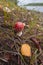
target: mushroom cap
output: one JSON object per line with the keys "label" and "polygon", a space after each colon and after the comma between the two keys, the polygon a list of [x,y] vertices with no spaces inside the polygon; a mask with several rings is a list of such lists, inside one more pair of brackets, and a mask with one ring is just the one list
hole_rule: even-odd
{"label": "mushroom cap", "polygon": [[31,55],[31,49],[30,45],[26,44],[22,44],[21,49],[21,53],[22,55],[30,57]]}
{"label": "mushroom cap", "polygon": [[16,22],[14,26],[14,30],[17,32],[23,31],[25,24],[21,22]]}

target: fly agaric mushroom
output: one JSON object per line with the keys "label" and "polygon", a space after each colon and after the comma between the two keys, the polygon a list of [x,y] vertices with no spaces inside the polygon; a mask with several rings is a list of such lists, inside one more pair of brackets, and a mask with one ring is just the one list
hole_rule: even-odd
{"label": "fly agaric mushroom", "polygon": [[20,22],[16,22],[14,26],[15,27],[13,27],[19,37],[20,36],[22,35],[22,32],[25,26],[25,23]]}
{"label": "fly agaric mushroom", "polygon": [[21,49],[21,54],[28,57],[31,57],[31,47],[27,44],[22,44]]}
{"label": "fly agaric mushroom", "polygon": [[18,36],[21,36],[22,35],[22,31],[23,31],[25,26],[29,28],[29,25],[27,25],[24,23],[20,22],[16,22],[13,28],[14,28],[14,29]]}

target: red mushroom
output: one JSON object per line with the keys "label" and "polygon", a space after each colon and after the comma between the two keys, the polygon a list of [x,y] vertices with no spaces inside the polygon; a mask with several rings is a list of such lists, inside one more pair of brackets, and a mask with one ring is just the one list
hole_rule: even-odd
{"label": "red mushroom", "polygon": [[16,22],[14,26],[15,31],[17,31],[18,32],[23,31],[25,24],[21,22]]}
{"label": "red mushroom", "polygon": [[20,22],[16,22],[13,28],[14,28],[14,29],[17,33],[18,36],[21,36],[22,34],[23,28],[24,30],[25,23]]}

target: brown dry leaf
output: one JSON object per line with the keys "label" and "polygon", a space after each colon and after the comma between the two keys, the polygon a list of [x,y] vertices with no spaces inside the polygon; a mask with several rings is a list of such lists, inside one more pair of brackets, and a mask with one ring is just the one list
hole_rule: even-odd
{"label": "brown dry leaf", "polygon": [[22,55],[30,57],[31,55],[31,49],[30,45],[26,44],[22,44],[21,49],[21,51]]}

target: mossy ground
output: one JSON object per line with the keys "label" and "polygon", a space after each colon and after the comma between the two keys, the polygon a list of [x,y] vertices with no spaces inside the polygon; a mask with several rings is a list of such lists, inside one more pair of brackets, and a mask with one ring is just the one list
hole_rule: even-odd
{"label": "mossy ground", "polygon": [[[43,55],[43,13],[32,11],[24,9],[16,5],[13,5],[12,7],[12,5],[5,2],[4,2],[2,3],[1,2],[2,8],[0,10],[0,56],[1,60],[5,61],[2,63],[1,62],[3,61],[0,61],[0,64],[5,65],[12,65],[10,64],[14,65],[12,64],[16,65],[20,65],[18,64],[25,65],[29,65],[27,64],[32,65],[30,64],[35,65],[43,65],[43,61],[42,63],[43,59],[43,57],[42,59]],[[14,34],[13,25],[14,25],[16,21],[20,21],[25,23],[29,25],[29,28],[25,27],[24,32],[23,30],[23,35],[20,37],[18,37],[18,36]],[[30,45],[32,50],[32,57],[30,58],[25,57],[21,55],[20,51],[21,45],[24,43],[26,43]],[[41,50],[42,52],[40,52],[38,51],[37,53],[37,49],[38,49],[35,44],[35,43],[30,40],[31,37],[34,37],[37,41],[38,39],[38,41],[40,44]],[[7,61],[7,64],[5,59],[3,60],[2,58],[6,58],[4,57],[5,53],[10,53],[12,58],[8,63]],[[7,12],[5,8],[6,7],[8,7],[11,11],[12,12]],[[15,63],[18,62],[20,63]],[[14,59],[15,57],[15,61]],[[3,4],[4,3],[4,6]]]}

